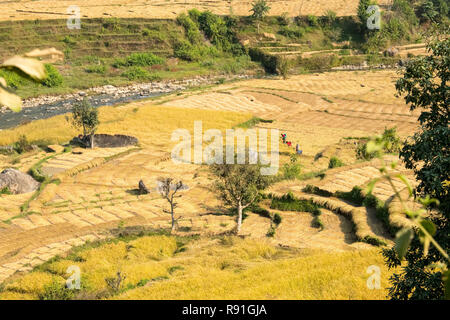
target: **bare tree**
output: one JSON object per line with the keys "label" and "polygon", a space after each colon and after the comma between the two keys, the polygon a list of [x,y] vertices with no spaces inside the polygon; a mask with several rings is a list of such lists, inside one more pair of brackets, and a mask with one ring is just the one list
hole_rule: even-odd
{"label": "bare tree", "polygon": [[173,184],[174,179],[169,177],[158,178],[158,190],[162,197],[168,201],[170,205],[170,210],[164,210],[164,212],[171,214],[171,232],[175,231],[175,227],[177,224],[178,220],[182,218],[182,216],[175,218],[174,209],[178,206],[174,199],[181,197],[181,194],[176,195],[178,191],[186,189],[187,187],[181,180]]}

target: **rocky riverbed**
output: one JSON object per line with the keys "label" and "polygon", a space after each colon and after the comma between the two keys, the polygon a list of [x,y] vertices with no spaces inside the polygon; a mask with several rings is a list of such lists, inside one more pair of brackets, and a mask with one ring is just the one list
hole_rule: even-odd
{"label": "rocky riverbed", "polygon": [[87,98],[93,106],[97,106],[112,105],[120,103],[129,102],[183,90],[194,87],[217,83],[220,79],[231,80],[247,79],[253,77],[245,74],[240,75],[222,76],[198,76],[190,79],[143,83],[134,84],[121,87],[117,87],[110,85],[96,87],[70,94],[54,96],[42,96],[25,100],[23,104],[23,108],[21,112],[16,113],[4,108],[0,109],[0,130],[14,127],[35,120],[48,118],[53,116],[70,112],[73,104]]}

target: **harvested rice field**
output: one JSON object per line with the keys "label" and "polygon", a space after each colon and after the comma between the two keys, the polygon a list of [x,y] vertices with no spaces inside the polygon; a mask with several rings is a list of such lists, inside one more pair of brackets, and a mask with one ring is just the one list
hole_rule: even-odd
{"label": "harvested rice field", "polygon": [[[12,144],[25,132],[30,140],[46,138],[60,147],[56,152],[34,151],[15,158],[0,156],[0,168],[15,167],[25,172],[39,163],[40,170],[52,178],[52,182],[34,193],[0,196],[0,282],[4,282],[0,299],[38,299],[45,295],[49,285],[63,283],[67,267],[81,260],[80,267],[86,279],[83,299],[385,299],[391,270],[387,270],[378,247],[363,240],[369,238],[388,246],[392,245],[393,237],[372,210],[338,198],[309,194],[303,190],[308,184],[330,193],[347,192],[356,186],[363,188],[377,175],[383,160],[362,161],[355,156],[358,139],[383,133],[386,128],[396,127],[402,139],[416,131],[417,113],[411,113],[401,98],[396,98],[393,84],[399,75],[392,71],[360,71],[297,75],[285,80],[279,78],[247,80],[218,85],[204,89],[168,95],[155,99],[99,109],[100,125],[97,133],[131,135],[139,140],[139,145],[119,148],[65,149],[61,146],[78,133],[68,128],[64,115],[36,121],[1,132],[0,145]],[[270,198],[259,205],[282,218],[273,235],[267,236],[274,224],[270,218],[250,211],[246,213],[239,236],[228,236],[236,225],[236,217],[226,209],[213,191],[213,181],[207,165],[173,163],[170,152],[177,143],[170,138],[174,130],[182,128],[193,134],[195,121],[202,121],[203,131],[216,128],[221,132],[231,128],[279,129],[292,143],[290,147],[280,141],[280,175],[294,157],[301,168],[301,176],[294,179],[282,179],[267,190],[274,198],[290,192],[298,199],[310,201],[321,208],[321,229],[312,213],[297,211],[283,211],[271,208]],[[182,192],[176,211],[181,217],[176,232],[167,235],[171,223],[166,201],[157,192],[157,179],[162,176],[174,176],[189,187]],[[369,274],[365,271],[371,264],[382,267],[381,290],[369,290],[366,284]],[[113,276],[119,271],[127,275],[123,291],[110,295],[105,279]],[[378,185],[373,194],[388,204],[394,193],[385,185]],[[405,174],[411,183],[415,183],[413,175],[400,163],[396,170]],[[340,158],[342,167],[328,168],[331,157]],[[137,189],[141,179],[149,189],[150,194],[140,194]],[[399,159],[394,153],[383,159],[388,163]],[[265,120],[246,126],[255,117]],[[302,155],[295,155],[296,143],[302,151]]]}

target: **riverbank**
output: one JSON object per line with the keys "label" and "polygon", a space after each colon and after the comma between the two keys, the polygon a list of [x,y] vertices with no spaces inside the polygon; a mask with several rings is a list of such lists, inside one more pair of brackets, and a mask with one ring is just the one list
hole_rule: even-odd
{"label": "riverbank", "polygon": [[101,86],[79,91],[71,94],[46,96],[25,99],[22,112],[16,113],[4,107],[0,109],[0,130],[8,129],[34,120],[43,119],[70,112],[74,103],[81,101],[86,98],[95,106],[114,105],[120,103],[124,103],[149,98],[197,87],[230,81],[254,78],[254,75],[244,74],[237,74],[226,76],[197,76],[193,78],[181,80],[170,80],[158,82],[138,83],[120,87],[109,85]]}

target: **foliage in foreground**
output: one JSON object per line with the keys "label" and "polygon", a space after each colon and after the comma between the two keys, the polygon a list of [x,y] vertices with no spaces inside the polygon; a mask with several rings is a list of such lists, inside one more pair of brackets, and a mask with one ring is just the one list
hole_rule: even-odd
{"label": "foliage in foreground", "polygon": [[[403,258],[407,261],[407,265],[401,272],[394,275],[391,280],[392,284],[389,295],[393,299],[435,299],[450,298],[450,272],[448,268],[450,261],[448,253],[450,248],[450,189],[448,184],[450,168],[450,111],[448,107],[449,97],[448,83],[450,76],[450,39],[432,42],[428,45],[432,55],[412,60],[407,66],[403,76],[398,81],[396,86],[399,93],[405,94],[405,99],[413,111],[418,108],[424,109],[418,119],[422,129],[408,140],[401,151],[400,156],[408,169],[413,169],[419,182],[416,193],[424,208],[414,211],[402,202],[402,206],[405,213],[415,224],[415,228],[401,230],[397,237],[397,244],[395,249],[383,251],[389,267],[395,267],[400,265]],[[433,208],[439,212],[425,218],[428,208]],[[413,190],[408,186],[411,197]]]}

